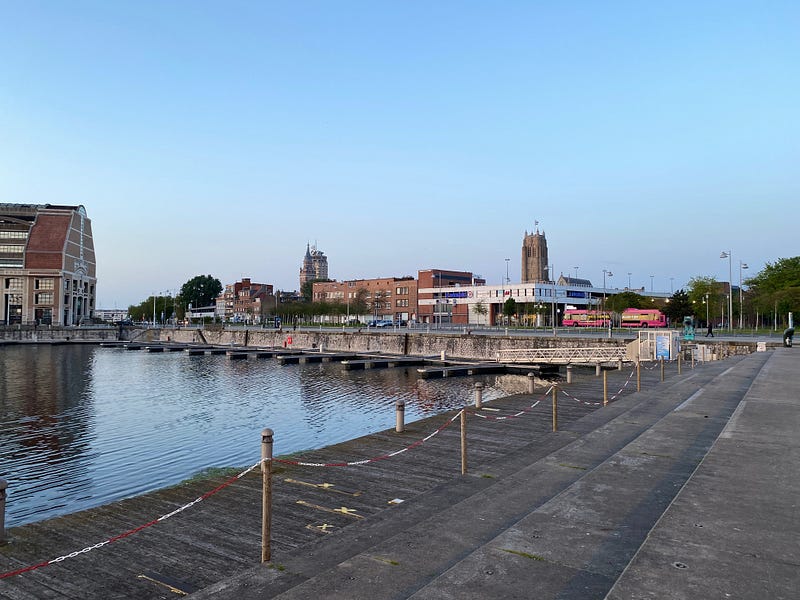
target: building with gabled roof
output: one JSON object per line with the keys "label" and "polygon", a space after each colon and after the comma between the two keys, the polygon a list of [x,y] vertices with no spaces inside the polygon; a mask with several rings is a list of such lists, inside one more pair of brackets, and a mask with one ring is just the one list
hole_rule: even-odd
{"label": "building with gabled roof", "polygon": [[96,291],[96,263],[91,224],[83,206],[19,204],[0,204],[0,324],[33,324],[78,325],[92,318],[95,307]]}

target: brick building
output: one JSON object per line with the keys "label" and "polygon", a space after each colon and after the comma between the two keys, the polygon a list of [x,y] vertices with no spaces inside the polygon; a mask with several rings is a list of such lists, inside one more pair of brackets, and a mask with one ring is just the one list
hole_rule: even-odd
{"label": "brick building", "polygon": [[436,269],[418,271],[418,322],[423,323],[456,324],[469,324],[469,309],[466,299],[473,292],[457,289],[463,287],[481,286],[485,285],[485,279],[477,278],[470,272]]}
{"label": "brick building", "polygon": [[[354,318],[359,316],[377,320],[408,321],[416,319],[417,305],[417,281],[412,276],[353,280],[341,282],[319,282],[313,284],[312,302],[338,302],[353,308],[347,312]],[[363,303],[364,314],[357,314],[359,303]]]}
{"label": "brick building", "polygon": [[0,324],[32,324],[77,325],[89,320],[94,314],[96,295],[96,264],[91,225],[83,206],[15,204],[0,204],[0,287],[2,294],[0,305]]}
{"label": "brick building", "polygon": [[273,313],[276,301],[272,284],[253,283],[249,278],[243,278],[241,281],[226,285],[222,294],[216,300],[217,307],[216,314],[226,321],[230,321],[250,323],[261,323],[266,315]]}

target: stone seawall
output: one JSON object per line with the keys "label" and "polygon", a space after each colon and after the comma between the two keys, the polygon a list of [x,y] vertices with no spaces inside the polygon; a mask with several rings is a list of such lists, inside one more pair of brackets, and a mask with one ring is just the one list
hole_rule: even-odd
{"label": "stone seawall", "polygon": [[[322,331],[230,330],[164,329],[160,340],[187,343],[264,347],[286,347],[298,349],[322,348],[329,351],[383,353],[410,356],[440,356],[443,351],[450,358],[481,360],[493,360],[498,351],[511,349],[625,346],[631,339],[614,338],[560,337],[485,335],[460,334],[456,335],[439,335],[435,333],[399,333]],[[756,350],[756,342],[735,342],[717,341],[708,344],[719,358],[740,354],[748,354]]]}

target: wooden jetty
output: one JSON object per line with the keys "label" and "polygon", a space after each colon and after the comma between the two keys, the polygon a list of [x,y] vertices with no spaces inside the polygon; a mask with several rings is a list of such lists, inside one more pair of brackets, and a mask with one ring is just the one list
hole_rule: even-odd
{"label": "wooden jetty", "polygon": [[380,356],[372,358],[341,361],[345,370],[388,368],[402,367],[424,365],[427,359],[422,358],[408,357],[390,356]]}

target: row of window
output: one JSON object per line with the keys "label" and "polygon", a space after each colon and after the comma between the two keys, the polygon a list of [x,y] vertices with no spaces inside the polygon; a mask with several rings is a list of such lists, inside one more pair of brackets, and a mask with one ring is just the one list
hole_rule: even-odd
{"label": "row of window", "polygon": [[0,240],[7,239],[26,239],[29,233],[25,231],[7,231],[3,230],[5,231],[0,231]]}
{"label": "row of window", "polygon": [[[34,279],[34,290],[54,290],[54,279],[50,278]],[[4,284],[4,288],[8,290],[19,290],[23,289],[24,282],[24,278],[6,278]]]}
{"label": "row of window", "polygon": [[0,253],[5,254],[23,254],[24,249],[24,245],[20,245],[0,244]]}

